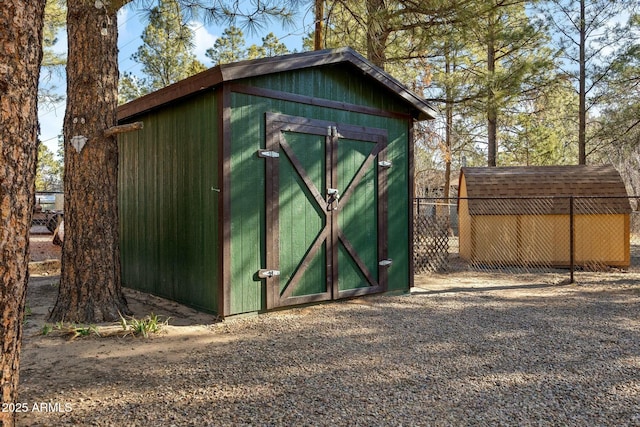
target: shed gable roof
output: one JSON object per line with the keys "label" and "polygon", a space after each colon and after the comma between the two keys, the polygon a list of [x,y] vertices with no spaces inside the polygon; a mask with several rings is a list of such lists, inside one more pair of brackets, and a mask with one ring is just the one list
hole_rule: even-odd
{"label": "shed gable roof", "polygon": [[[624,184],[619,174],[612,165],[579,165],[571,166],[498,167],[461,168],[460,181],[464,178],[469,205],[469,214],[474,215],[552,214],[568,214],[568,197],[575,196],[574,209],[576,213],[629,213],[631,209]],[[500,198],[500,201],[489,202],[485,198]]]}
{"label": "shed gable roof", "polygon": [[416,119],[423,120],[435,118],[436,113],[428,103],[422,98],[408,89],[396,79],[371,63],[351,48],[344,48],[316,51],[244,61],[228,64],[219,65],[123,105],[118,108],[118,119],[122,120],[154,109],[178,99],[188,96],[215,86],[221,83],[263,75],[340,63],[347,63],[359,70],[368,78],[384,87],[401,99],[414,110]]}

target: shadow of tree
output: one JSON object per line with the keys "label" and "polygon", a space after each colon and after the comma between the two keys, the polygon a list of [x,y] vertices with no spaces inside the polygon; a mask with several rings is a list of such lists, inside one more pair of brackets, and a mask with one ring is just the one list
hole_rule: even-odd
{"label": "shadow of tree", "polygon": [[[178,344],[165,337],[167,348],[181,346],[180,355],[145,354],[143,345],[135,357],[119,357],[115,352],[107,370],[92,354],[55,362],[55,375],[47,370],[31,370],[23,380],[22,398],[32,402],[70,400],[74,410],[67,414],[30,414],[24,420],[58,424],[109,425],[272,425],[631,425],[640,423],[640,357],[640,292],[619,292],[615,289],[571,287],[550,293],[545,287],[525,287],[516,292],[503,293],[499,287],[488,292],[455,292],[393,297],[378,296],[301,308],[221,323],[213,334],[229,338],[224,343],[202,336]],[[80,376],[90,376],[95,382],[64,380],[64,373],[74,370]],[[46,367],[49,359],[38,362]]]}

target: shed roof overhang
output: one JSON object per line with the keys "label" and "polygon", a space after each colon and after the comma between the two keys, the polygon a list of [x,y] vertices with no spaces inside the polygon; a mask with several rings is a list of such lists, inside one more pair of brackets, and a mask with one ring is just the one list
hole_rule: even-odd
{"label": "shed roof overhang", "polygon": [[462,167],[460,175],[460,188],[464,179],[470,215],[477,215],[568,214],[570,197],[575,197],[574,205],[576,214],[629,214],[631,209],[625,186],[617,170],[611,165],[569,165],[563,166],[493,167]]}
{"label": "shed roof overhang", "polygon": [[401,83],[386,72],[372,64],[350,47],[335,49],[308,52],[237,62],[236,63],[219,65],[123,105],[118,108],[118,120],[124,120],[149,111],[177,100],[214,87],[224,82],[229,82],[241,79],[287,71],[344,63],[349,64],[359,70],[367,77],[381,85],[406,103],[412,109],[415,120],[423,120],[434,119],[437,113],[433,109],[424,99],[408,89]]}

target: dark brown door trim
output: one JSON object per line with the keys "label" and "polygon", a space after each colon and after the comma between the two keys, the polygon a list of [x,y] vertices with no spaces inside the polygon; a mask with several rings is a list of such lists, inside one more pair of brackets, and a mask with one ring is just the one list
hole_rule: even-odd
{"label": "dark brown door trim", "polygon": [[[342,231],[338,221],[340,210],[329,195],[324,194],[326,189],[319,189],[309,177],[302,164],[284,137],[284,132],[294,132],[321,136],[325,136],[325,159],[326,183],[329,188],[337,188],[338,180],[338,153],[337,146],[341,138],[374,143],[371,151],[350,182],[339,200],[339,206],[347,203],[367,171],[374,167],[373,163],[377,158],[379,163],[384,157],[384,150],[387,144],[387,130],[350,125],[273,113],[266,113],[266,150],[272,154],[265,156],[266,164],[266,269],[278,270],[280,245],[279,236],[279,162],[281,156],[286,156],[310,193],[324,213],[326,218],[325,225],[304,255],[299,267],[290,279],[287,287],[281,294],[280,289],[280,277],[275,275],[266,279],[266,309],[272,309],[282,306],[293,305],[384,291],[386,287],[386,267],[379,267],[377,279],[359,256],[356,249]],[[306,268],[318,253],[326,241],[326,291],[321,293],[299,296],[292,295]],[[338,250],[336,246],[341,243],[367,280],[369,286],[345,290],[339,290]],[[387,255],[386,202],[386,171],[377,168],[378,191],[378,208],[377,243],[379,260],[385,260]]]}

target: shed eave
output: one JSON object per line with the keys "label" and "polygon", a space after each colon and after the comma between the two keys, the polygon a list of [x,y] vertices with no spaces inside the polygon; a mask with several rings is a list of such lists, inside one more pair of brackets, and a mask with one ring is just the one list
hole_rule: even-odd
{"label": "shed eave", "polygon": [[348,63],[361,71],[364,75],[381,84],[414,108],[416,120],[426,120],[435,119],[437,113],[426,101],[408,89],[394,77],[374,65],[353,49],[348,47],[316,51],[252,60],[220,65],[223,81],[232,81],[256,76],[341,63]]}
{"label": "shed eave", "polygon": [[[464,181],[465,195],[468,200],[469,212],[475,215],[492,215],[525,213],[532,210],[528,203],[537,199],[536,212],[550,214],[567,211],[568,207],[566,202],[571,196],[576,197],[576,209],[580,212],[619,214],[629,214],[631,210],[625,186],[619,174],[612,165],[568,165],[562,166],[490,167],[461,167],[459,179],[459,191]],[[501,199],[501,204],[488,204],[482,199]]]}
{"label": "shed eave", "polygon": [[118,120],[125,120],[168,104],[174,101],[214,87],[222,83],[263,75],[340,63],[348,63],[361,71],[364,75],[377,82],[408,104],[413,112],[413,116],[417,121],[434,119],[437,113],[426,101],[408,89],[389,74],[372,64],[351,48],[346,47],[335,49],[307,52],[219,65],[123,105],[118,108]]}
{"label": "shed eave", "polygon": [[222,82],[222,75],[220,67],[214,67],[210,69],[146,95],[118,107],[117,114],[118,121],[125,120],[153,110],[179,99],[213,88]]}

